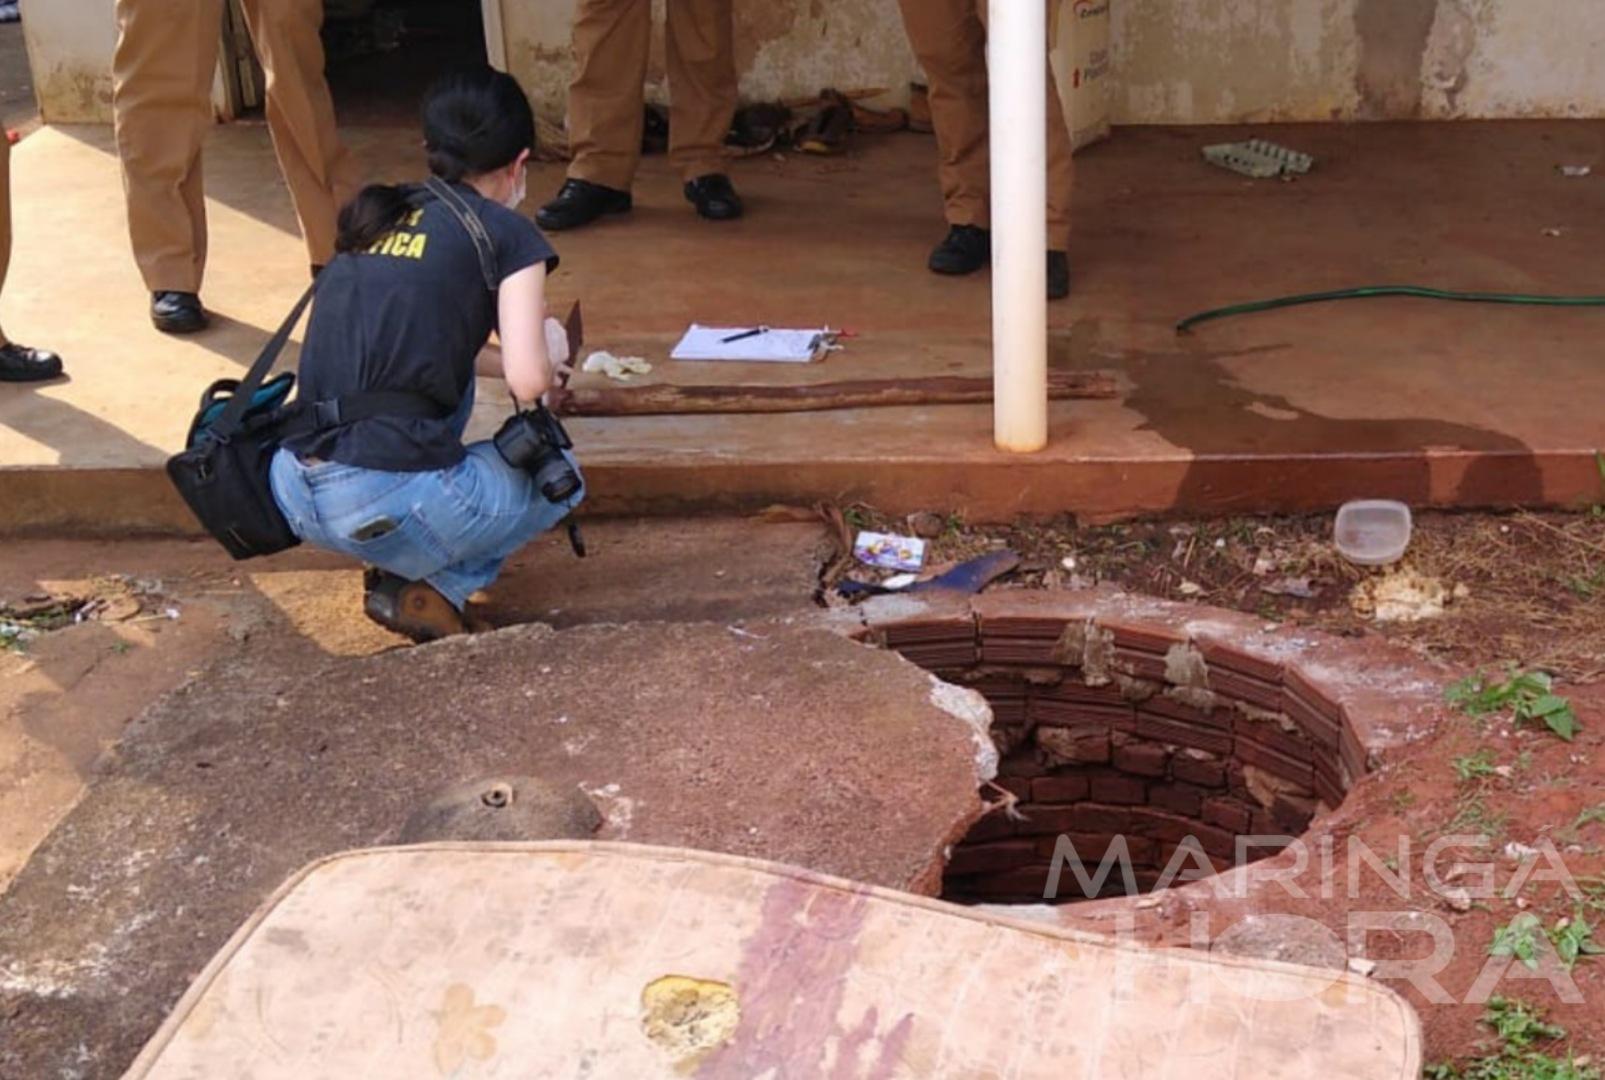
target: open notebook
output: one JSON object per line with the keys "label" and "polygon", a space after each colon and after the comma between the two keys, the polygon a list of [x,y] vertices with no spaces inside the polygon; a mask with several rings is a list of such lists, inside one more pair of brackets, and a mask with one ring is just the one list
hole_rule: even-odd
{"label": "open notebook", "polygon": [[715,360],[763,362],[808,362],[821,358],[827,350],[829,332],[825,329],[767,329],[761,333],[728,342],[723,339],[749,332],[753,327],[711,327],[693,324],[671,353],[671,359],[692,361]]}

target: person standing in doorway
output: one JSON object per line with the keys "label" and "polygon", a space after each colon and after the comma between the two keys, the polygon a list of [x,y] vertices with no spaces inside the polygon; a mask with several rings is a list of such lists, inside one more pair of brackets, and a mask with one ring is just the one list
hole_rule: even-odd
{"label": "person standing in doorway", "polygon": [[[939,152],[939,175],[949,233],[930,255],[928,266],[934,273],[958,275],[973,273],[990,262],[991,233],[986,0],[899,0],[906,32],[928,79],[930,108]],[[1071,139],[1050,65],[1047,86],[1047,289],[1050,300],[1068,296],[1070,284],[1068,253],[1073,175]],[[1051,31],[1058,4],[1047,3]]]}
{"label": "person standing in doorway", "polygon": [[[135,257],[152,298],[150,317],[160,331],[183,334],[204,329],[209,321],[199,296],[208,252],[202,171],[202,143],[214,120],[210,102],[220,42],[224,0],[117,0],[118,39],[113,62],[115,127],[127,201],[129,231]],[[333,255],[337,209],[357,189],[356,165],[337,136],[332,100],[324,76],[324,53],[321,41],[322,0],[242,0],[249,31],[266,76],[266,117],[281,169],[289,188],[315,274]]]}
{"label": "person standing in doorway", "polygon": [[[639,159],[644,119],[644,92],[652,30],[652,0],[579,0],[572,35],[577,67],[569,92],[568,121],[572,159],[566,180],[556,197],[539,210],[536,220],[542,228],[554,231],[584,226],[605,215],[628,212],[632,206],[631,188]],[[666,59],[671,106],[669,159],[684,178],[684,194],[702,218],[718,221],[740,218],[744,207],[726,172],[723,144],[737,105],[737,79],[734,60],[732,0],[667,0]]]}
{"label": "person standing in doorway", "polygon": [[[0,382],[33,382],[57,378],[63,373],[61,359],[49,351],[21,345],[11,341],[0,330]],[[12,243],[11,228],[10,171],[10,141],[7,133],[0,128],[0,290],[3,288],[8,269]]]}

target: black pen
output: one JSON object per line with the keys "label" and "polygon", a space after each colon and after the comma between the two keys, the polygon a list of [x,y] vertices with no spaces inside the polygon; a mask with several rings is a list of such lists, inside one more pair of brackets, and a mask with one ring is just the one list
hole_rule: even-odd
{"label": "black pen", "polygon": [[768,327],[758,327],[756,328],[721,338],[721,344],[729,344],[760,335],[768,331]]}

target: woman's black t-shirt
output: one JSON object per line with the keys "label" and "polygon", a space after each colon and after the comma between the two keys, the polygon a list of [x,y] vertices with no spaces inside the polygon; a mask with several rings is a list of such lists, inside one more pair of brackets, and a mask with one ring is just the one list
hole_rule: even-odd
{"label": "woman's black t-shirt", "polygon": [[[375,417],[286,442],[298,456],[387,471],[414,472],[452,467],[465,455],[459,429],[452,423],[469,390],[477,356],[497,324],[497,294],[487,289],[476,250],[465,228],[440,201],[433,200],[408,214],[397,228],[366,252],[338,256],[322,271],[300,359],[298,401],[313,402],[370,390],[413,391],[434,400],[441,407],[442,419]],[[533,222],[461,185],[454,185],[482,221],[494,247],[497,283],[539,262],[555,269],[558,257]]]}

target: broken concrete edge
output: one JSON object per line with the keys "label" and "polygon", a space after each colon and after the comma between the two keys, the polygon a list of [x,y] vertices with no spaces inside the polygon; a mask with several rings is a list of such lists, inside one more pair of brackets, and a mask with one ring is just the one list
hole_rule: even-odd
{"label": "broken concrete edge", "polygon": [[[1270,722],[1327,742],[1340,775],[1333,777],[1345,797],[1357,783],[1385,768],[1389,753],[1427,736],[1449,715],[1441,693],[1451,673],[1379,638],[1342,639],[1318,632],[1272,624],[1244,613],[1168,601],[1100,587],[1066,592],[1001,591],[976,597],[947,594],[877,597],[854,609],[832,614],[837,631],[935,668],[996,665],[1028,673],[1033,663],[1077,671],[1088,686],[1116,686],[1132,701],[1162,694],[1199,709],[1228,704],[1248,721]],[[1246,901],[1261,887],[1290,875],[1302,853],[1291,847],[1265,859],[1168,890],[1165,903],[1220,908],[1222,897]],[[1154,899],[1125,897],[1053,907],[1055,920],[1080,925],[1135,918],[1152,929],[1160,923]],[[1349,824],[1344,799],[1323,808],[1304,838],[1316,842]],[[1241,700],[1244,693],[1265,695],[1266,708]],[[988,644],[988,630],[994,638],[1015,643],[998,650]]]}
{"label": "broken concrete edge", "polygon": [[[848,880],[786,864],[700,850],[603,841],[542,841],[509,843],[433,843],[401,847],[367,848],[324,856],[296,872],[263,901],[205,965],[134,1060],[124,1077],[135,1080],[148,1076],[166,1049],[225,971],[229,963],[277,909],[302,883],[334,864],[396,853],[468,852],[517,857],[606,853],[678,863],[690,862],[752,870],[812,887],[868,898],[1059,942],[1069,949],[1103,950],[1125,955],[1148,953],[1152,948],[1125,935],[1115,936],[1030,916],[1016,918],[995,908],[959,906],[913,893]],[[1175,960],[1219,972],[1275,972],[1309,986],[1309,998],[1331,993],[1341,985],[1343,993],[1374,1000],[1379,1008],[1391,1009],[1407,1034],[1405,1075],[1415,1076],[1423,1051],[1423,1035],[1418,1014],[1400,994],[1385,985],[1346,970],[1329,970],[1275,960],[1243,958],[1226,953],[1190,954],[1184,950],[1176,954]]]}

